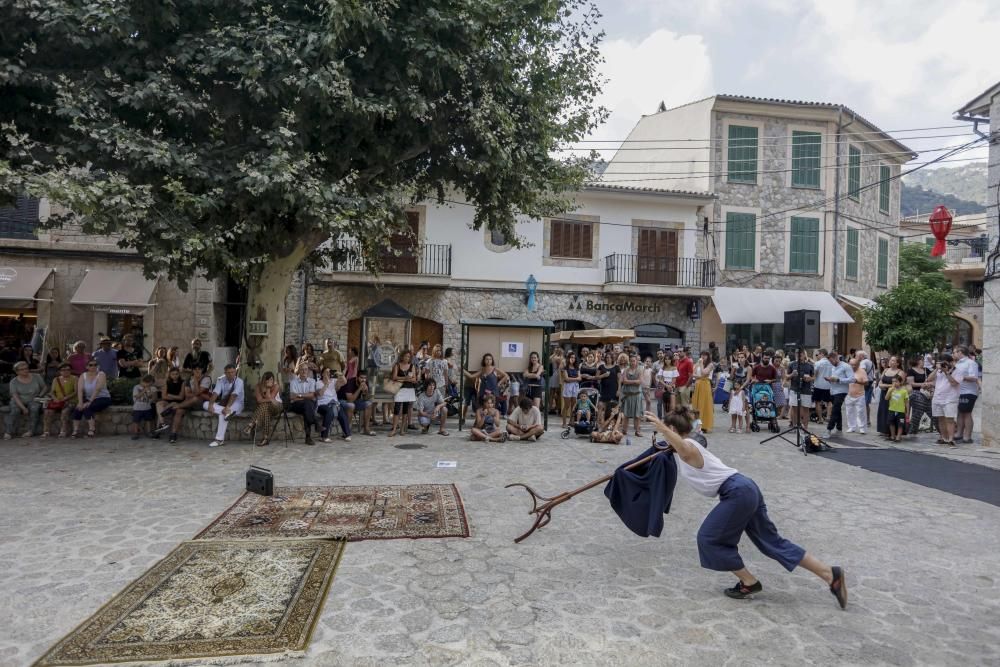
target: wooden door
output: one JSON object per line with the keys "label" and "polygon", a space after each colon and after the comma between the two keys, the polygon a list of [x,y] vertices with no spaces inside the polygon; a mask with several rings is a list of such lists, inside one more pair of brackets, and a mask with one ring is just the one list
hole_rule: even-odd
{"label": "wooden door", "polygon": [[383,271],[387,273],[410,274],[418,274],[419,213],[415,212],[405,212],[406,220],[409,231],[392,235],[389,239],[387,252],[383,253],[382,261]]}
{"label": "wooden door", "polygon": [[644,284],[674,285],[678,284],[678,234],[676,230],[656,229],[639,229],[639,239],[637,260],[637,283]]}
{"label": "wooden door", "polygon": [[[361,331],[362,320],[359,318],[348,320],[348,326],[347,349],[353,347],[359,349],[359,357],[363,360],[359,363],[365,363],[366,356],[364,356],[366,352],[362,350]],[[348,351],[344,350],[345,354]]]}
{"label": "wooden door", "polygon": [[435,321],[418,317],[414,317],[411,322],[411,341],[414,350],[417,350],[422,341],[427,341],[432,349],[435,344],[443,344],[443,325]]}

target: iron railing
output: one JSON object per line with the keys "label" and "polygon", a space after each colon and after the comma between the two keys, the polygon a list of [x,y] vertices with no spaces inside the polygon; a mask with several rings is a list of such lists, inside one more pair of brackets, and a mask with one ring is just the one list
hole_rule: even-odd
{"label": "iron railing", "polygon": [[[955,239],[949,240],[947,249],[943,258],[948,264],[973,263],[984,263],[991,247],[991,240],[985,235],[977,238]],[[992,239],[994,245],[997,239]]]}
{"label": "iron railing", "polygon": [[[451,244],[414,244],[414,245],[385,248],[379,255],[379,271],[384,274],[426,275],[433,276],[451,276]],[[346,254],[335,266],[337,272],[369,272],[362,259],[358,242],[351,240],[340,241],[340,247]]]}
{"label": "iron railing", "polygon": [[984,303],[984,285],[980,284],[974,285],[967,285],[965,290],[966,296],[964,303],[964,307],[981,307]]}
{"label": "iron railing", "polygon": [[616,283],[708,288],[715,287],[715,261],[695,258],[677,258],[624,254],[612,254],[605,257],[606,283]]}

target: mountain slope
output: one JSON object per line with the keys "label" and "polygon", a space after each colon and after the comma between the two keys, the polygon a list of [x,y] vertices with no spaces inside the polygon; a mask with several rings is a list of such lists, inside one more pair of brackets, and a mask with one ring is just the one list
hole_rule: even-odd
{"label": "mountain slope", "polygon": [[923,214],[929,215],[937,205],[944,205],[955,215],[964,215],[974,213],[980,213],[986,210],[985,206],[977,202],[964,200],[950,194],[944,194],[918,186],[912,186],[904,182],[902,186],[901,201],[901,216],[908,217]]}
{"label": "mountain slope", "polygon": [[921,169],[911,174],[904,176],[903,180],[906,185],[922,187],[927,190],[944,195],[952,195],[959,199],[984,205],[986,204],[987,162],[976,162],[957,166]]}

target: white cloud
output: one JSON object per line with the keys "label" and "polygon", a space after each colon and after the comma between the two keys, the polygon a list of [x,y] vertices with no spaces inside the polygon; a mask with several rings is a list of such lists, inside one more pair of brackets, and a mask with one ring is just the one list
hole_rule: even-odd
{"label": "white cloud", "polygon": [[596,139],[623,140],[638,121],[641,115],[653,113],[662,100],[668,107],[686,103],[712,94],[712,68],[706,45],[699,35],[682,35],[660,29],[637,42],[622,39],[606,41],[601,48],[606,61],[602,69],[602,76],[607,80],[599,102],[611,112],[609,120],[590,137]]}

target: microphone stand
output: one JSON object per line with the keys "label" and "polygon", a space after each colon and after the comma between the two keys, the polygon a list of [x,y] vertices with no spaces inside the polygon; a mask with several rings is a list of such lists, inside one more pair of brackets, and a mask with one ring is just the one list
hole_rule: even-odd
{"label": "microphone stand", "polygon": [[[805,455],[809,455],[806,446],[802,439],[803,434],[807,435],[811,435],[801,424],[800,404],[794,407],[796,420],[789,428],[763,440],[758,444],[765,444],[775,439],[779,438],[799,449]],[[801,403],[802,378],[800,357],[801,347],[795,346],[795,356],[796,372],[793,380],[794,390],[799,399],[798,403]],[[793,432],[795,440],[790,439]]]}

